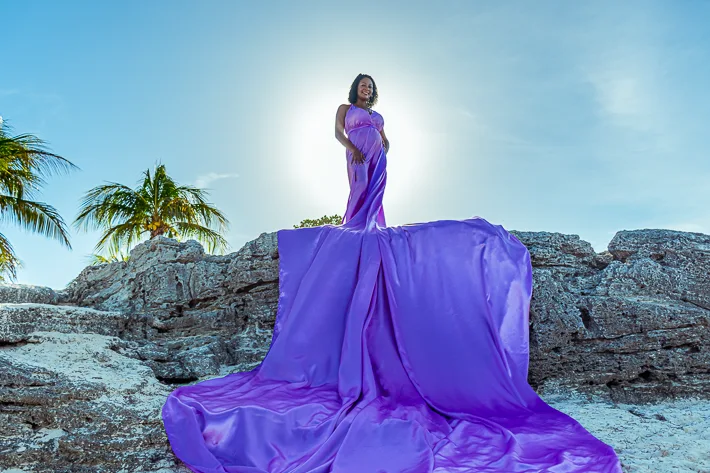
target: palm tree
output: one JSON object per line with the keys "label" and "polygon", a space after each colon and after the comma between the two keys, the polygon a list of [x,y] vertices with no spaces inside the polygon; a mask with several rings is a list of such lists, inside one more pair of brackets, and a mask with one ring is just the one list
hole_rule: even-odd
{"label": "palm tree", "polygon": [[95,247],[96,252],[108,247],[109,254],[118,254],[123,250],[128,250],[146,234],[151,239],[161,235],[177,239],[195,239],[206,245],[209,252],[227,249],[229,245],[220,233],[225,232],[229,224],[225,216],[216,208],[205,200],[208,192],[196,187],[177,184],[167,173],[164,164],[159,164],[151,175],[150,170],[145,171],[143,179],[138,181],[138,187],[134,189],[119,183],[112,182],[92,188],[84,196],[80,207],[80,211],[74,222],[75,227],[87,230],[91,228],[104,230],[101,238]]}
{"label": "palm tree", "polygon": [[[43,141],[30,133],[11,137],[9,125],[0,118],[0,218],[4,222],[13,222],[28,231],[35,232],[56,240],[68,248],[71,248],[67,229],[64,221],[53,206],[34,200],[35,196],[46,182],[45,178],[50,175],[79,168],[66,159],[48,151]],[[0,233],[0,280],[5,280],[6,275],[12,280],[16,279],[16,271],[21,263],[8,239]]]}

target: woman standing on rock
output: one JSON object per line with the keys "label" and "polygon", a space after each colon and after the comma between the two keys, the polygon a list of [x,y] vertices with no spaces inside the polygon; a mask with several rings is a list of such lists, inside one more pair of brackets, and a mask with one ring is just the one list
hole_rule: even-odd
{"label": "woman standing on rock", "polygon": [[386,180],[386,153],[390,145],[383,131],[384,118],[371,108],[379,94],[372,78],[361,73],[350,87],[349,106],[340,106],[336,115],[336,136],[347,149],[350,192],[343,225],[285,230],[278,232],[280,289],[277,315],[271,346],[263,362],[252,370],[177,388],[162,408],[165,427],[175,454],[194,471],[206,473],[300,473],[607,472],[622,472],[613,449],[592,436],[573,419],[545,404],[527,383],[529,306],[532,290],[530,254],[522,243],[502,227],[479,217],[460,221],[448,220],[386,228],[382,203]]}

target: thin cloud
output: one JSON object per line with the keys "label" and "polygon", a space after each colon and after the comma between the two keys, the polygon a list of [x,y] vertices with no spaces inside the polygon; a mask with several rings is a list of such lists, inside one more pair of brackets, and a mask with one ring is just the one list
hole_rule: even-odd
{"label": "thin cloud", "polygon": [[635,138],[652,139],[654,147],[661,151],[667,151],[669,147],[664,145],[670,128],[664,115],[664,103],[667,99],[667,94],[653,78],[662,72],[648,64],[653,61],[640,61],[633,58],[642,54],[641,50],[623,55],[616,60],[616,64],[608,65],[592,73],[589,79],[595,90],[597,102],[601,112],[622,132],[630,132]]}
{"label": "thin cloud", "polygon": [[240,176],[235,173],[219,173],[211,172],[204,175],[199,176],[195,181],[194,185],[199,188],[205,188],[214,182],[222,179],[237,178]]}

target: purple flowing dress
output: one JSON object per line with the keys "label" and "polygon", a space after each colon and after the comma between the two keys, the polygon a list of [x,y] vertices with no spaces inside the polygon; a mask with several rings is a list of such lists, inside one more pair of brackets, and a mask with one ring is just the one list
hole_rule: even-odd
{"label": "purple flowing dress", "polygon": [[477,217],[460,221],[448,220],[386,228],[382,204],[386,180],[386,155],[381,140],[382,116],[351,105],[344,121],[349,140],[366,156],[365,164],[350,164],[351,152],[345,152],[351,191],[342,225],[278,231],[280,293],[273,338],[266,358],[254,369],[177,388],[169,395],[161,414],[174,453],[195,473],[305,473],[622,472],[614,450],[587,432],[577,421],[545,404],[527,383],[529,306],[532,290],[532,271],[528,249],[504,228]]}

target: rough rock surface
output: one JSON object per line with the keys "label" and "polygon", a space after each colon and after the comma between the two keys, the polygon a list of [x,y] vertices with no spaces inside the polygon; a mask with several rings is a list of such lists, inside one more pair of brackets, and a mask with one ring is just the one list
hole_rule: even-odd
{"label": "rough rock surface", "polygon": [[592,390],[607,389],[615,400],[633,402],[677,395],[707,395],[710,382],[710,235],[664,230],[618,231],[608,246],[608,251],[596,255],[590,244],[573,235],[539,232],[514,232],[530,251],[534,274],[533,300],[531,304],[531,328],[530,383],[537,388],[549,380]]}
{"label": "rough rock surface", "polygon": [[169,383],[187,383],[225,370],[240,371],[253,366],[263,358],[270,342],[278,299],[278,257],[276,233],[262,235],[235,253],[223,256],[206,255],[201,245],[193,240],[183,243],[163,237],[139,245],[133,250],[129,261],[88,267],[65,289],[58,292],[58,304],[81,306],[130,314],[131,321],[118,336],[133,342],[124,353],[143,361],[153,369],[158,380]]}
{"label": "rough rock surface", "polygon": [[42,286],[11,284],[0,284],[0,301],[9,301],[17,303],[32,303],[55,304],[59,301],[56,292],[50,288]]}
{"label": "rough rock surface", "polygon": [[[278,299],[278,256],[276,234],[263,234],[236,253],[224,256],[207,255],[196,241],[181,243],[162,237],[135,247],[129,261],[88,267],[63,290],[17,285],[0,286],[0,426],[0,468],[42,472],[183,472],[164,437],[159,411],[166,396],[175,386],[254,367],[268,350]],[[627,402],[690,394],[707,396],[710,380],[710,235],[660,230],[619,231],[605,253],[595,253],[590,244],[573,235],[541,232],[513,232],[531,252],[534,274],[534,292],[531,307],[530,383],[539,389],[551,384],[605,393],[611,400]]]}
{"label": "rough rock surface", "polygon": [[0,437],[0,470],[12,467],[34,472],[80,472],[189,471],[179,466],[167,444],[158,413],[170,389],[155,379],[150,368],[139,361],[118,354],[122,341],[115,337],[86,333],[34,332],[12,348],[0,350],[0,423],[3,427]]}
{"label": "rough rock surface", "polygon": [[278,260],[275,234],[264,234],[237,252],[226,256],[206,255],[201,246],[192,240],[182,244],[165,237],[139,245],[132,251],[130,261],[87,267],[66,289],[58,291],[36,286],[0,286],[0,426],[0,471],[65,472],[118,472],[173,473],[188,472],[173,455],[163,430],[160,410],[169,392],[177,385],[253,367],[265,354],[269,346],[278,296]]}

